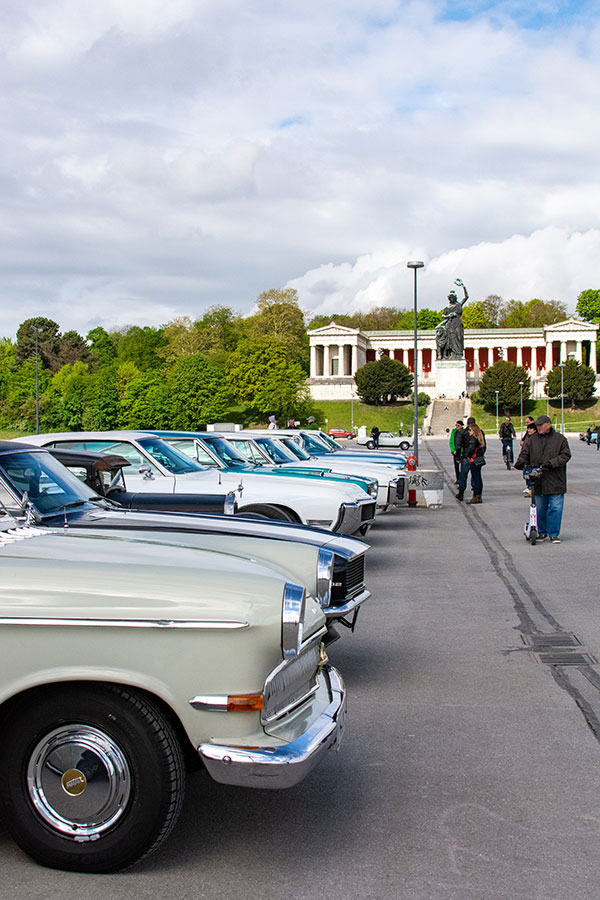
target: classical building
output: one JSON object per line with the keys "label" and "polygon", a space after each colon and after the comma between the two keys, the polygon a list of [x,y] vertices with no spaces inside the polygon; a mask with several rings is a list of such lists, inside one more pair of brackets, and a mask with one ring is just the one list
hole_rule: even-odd
{"label": "classical building", "polygon": [[[524,366],[530,374],[532,398],[545,397],[544,386],[548,370],[572,357],[596,370],[596,342],[598,338],[598,326],[572,317],[561,322],[540,328],[492,329],[466,329],[465,334],[466,391],[470,393],[478,388],[481,377],[488,367],[502,359]],[[414,372],[414,333],[410,331],[361,331],[332,323],[309,332],[311,360],[309,384],[311,396],[316,400],[351,399],[355,394],[354,374],[358,368],[385,355],[402,362]],[[436,375],[439,388],[440,378],[436,357],[436,340],[434,330],[418,331],[418,388],[434,397],[442,393],[436,387]]]}

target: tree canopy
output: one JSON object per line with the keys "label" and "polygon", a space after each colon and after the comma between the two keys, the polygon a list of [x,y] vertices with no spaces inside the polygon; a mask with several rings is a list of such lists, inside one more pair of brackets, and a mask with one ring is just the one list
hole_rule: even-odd
{"label": "tree canopy", "polygon": [[522,397],[524,402],[530,397],[530,378],[527,370],[523,367],[507,361],[500,360],[487,369],[482,377],[478,393],[480,402],[490,410],[495,409],[496,403],[496,389],[498,393],[498,409],[505,411],[516,408],[520,405],[521,395],[520,381],[523,383]]}
{"label": "tree canopy", "polygon": [[600,290],[586,289],[579,294],[576,305],[576,311],[580,317],[589,322],[600,323]]}
{"label": "tree canopy", "polygon": [[549,397],[560,397],[562,392],[569,402],[571,410],[575,410],[576,404],[593,396],[595,388],[596,374],[591,367],[579,363],[574,359],[568,359],[564,365],[564,370],[560,365],[555,367],[548,373],[545,390]]}
{"label": "tree canopy", "polygon": [[400,397],[407,397],[411,390],[413,383],[413,377],[409,369],[401,362],[390,359],[387,355],[383,355],[380,360],[367,363],[356,371],[355,376],[357,393],[364,403],[375,405],[380,405],[397,400]]}

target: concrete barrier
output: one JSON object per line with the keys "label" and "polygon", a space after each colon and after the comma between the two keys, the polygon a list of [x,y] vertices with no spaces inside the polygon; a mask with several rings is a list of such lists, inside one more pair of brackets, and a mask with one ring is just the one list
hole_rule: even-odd
{"label": "concrete barrier", "polygon": [[420,468],[409,474],[409,481],[408,485],[409,489],[416,490],[418,495],[422,495],[424,504],[430,508],[440,508],[443,504],[443,492],[444,488],[443,473],[441,470]]}

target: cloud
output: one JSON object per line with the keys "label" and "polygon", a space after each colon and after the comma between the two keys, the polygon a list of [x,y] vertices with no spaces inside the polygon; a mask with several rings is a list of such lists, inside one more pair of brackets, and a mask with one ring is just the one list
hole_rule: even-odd
{"label": "cloud", "polygon": [[[326,5],[312,0],[194,0],[106,1],[82,12],[76,0],[11,0],[0,24],[0,125],[0,264],[3,287],[0,334],[13,334],[22,319],[46,313],[66,328],[133,320],[158,325],[175,315],[199,316],[212,303],[226,303],[248,313],[259,291],[289,283],[298,284],[310,309],[328,303],[403,305],[404,262],[417,251],[429,263],[421,281],[432,286],[431,300],[447,291],[446,275],[456,263],[473,290],[519,296],[555,296],[572,304],[581,287],[599,286],[587,252],[597,252],[596,230],[600,195],[597,162],[600,133],[600,26],[595,5],[531,3],[526,22],[513,3],[388,0],[331,0]],[[439,283],[433,281],[436,266],[442,266]]]}

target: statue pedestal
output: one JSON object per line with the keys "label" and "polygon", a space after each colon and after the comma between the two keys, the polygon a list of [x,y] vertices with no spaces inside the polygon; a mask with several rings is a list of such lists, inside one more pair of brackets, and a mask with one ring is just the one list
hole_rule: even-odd
{"label": "statue pedestal", "polygon": [[435,364],[436,368],[435,381],[435,393],[436,397],[444,396],[450,399],[455,399],[459,398],[461,394],[466,393],[466,360],[452,360],[437,360]]}

